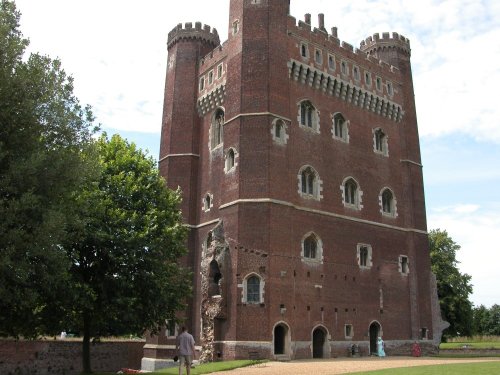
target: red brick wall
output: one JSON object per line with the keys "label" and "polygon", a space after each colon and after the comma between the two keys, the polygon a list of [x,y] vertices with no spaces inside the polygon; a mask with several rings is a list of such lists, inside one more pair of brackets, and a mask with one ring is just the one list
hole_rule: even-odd
{"label": "red brick wall", "polygon": [[[430,268],[426,229],[422,174],[409,53],[405,48],[387,48],[377,59],[342,43],[335,37],[319,31],[288,16],[288,0],[264,1],[257,5],[245,0],[231,0],[229,25],[239,19],[241,29],[234,37],[230,26],[228,41],[201,62],[214,67],[221,62],[226,63],[225,118],[223,146],[213,151],[208,146],[213,110],[199,118],[199,128],[190,126],[197,99],[176,95],[169,85],[178,73],[167,75],[166,108],[175,108],[165,112],[162,151],[176,143],[176,149],[193,149],[200,159],[196,167],[176,159],[160,165],[161,173],[185,187],[184,208],[193,220],[189,260],[194,270],[195,298],[188,312],[192,331],[199,340],[199,268],[202,244],[218,219],[224,222],[225,237],[230,247],[228,264],[224,269],[224,317],[216,322],[216,340],[230,342],[219,345],[223,358],[245,357],[250,349],[266,354],[273,339],[273,326],[282,320],[290,326],[291,341],[301,343],[293,354],[297,357],[310,357],[311,351],[302,344],[312,340],[312,332],[317,326],[327,331],[335,345],[331,352],[341,354],[349,343],[344,336],[344,324],[353,324],[353,341],[368,343],[370,322],[376,321],[381,324],[385,340],[394,343],[394,349],[401,343],[418,338],[419,329],[425,327],[432,338],[429,278]],[[353,85],[353,65],[358,65],[363,83],[365,70],[371,73],[373,89],[379,76],[385,86],[382,91],[372,90],[360,82],[355,85],[402,106],[405,113],[401,122],[385,117],[289,76],[287,64],[291,59]],[[322,200],[305,199],[298,194],[298,172],[304,165],[310,165],[317,171],[322,182]],[[248,305],[241,302],[242,281],[251,271],[259,274],[265,283],[264,302],[258,305]],[[300,258],[302,237],[311,230],[323,241],[323,263],[309,265]],[[320,114],[320,134],[315,133],[298,126],[298,102],[309,99]],[[361,211],[343,206],[340,184],[349,176],[354,177],[363,193]],[[332,138],[332,115],[340,111],[349,123],[349,144]],[[387,217],[380,213],[379,195],[386,186],[392,190],[397,201],[397,217]],[[271,136],[272,121],[278,116],[286,119],[288,140],[286,145],[276,145]],[[371,244],[373,264],[370,269],[360,269],[356,257],[357,243]],[[381,127],[388,138],[388,157],[373,152],[373,131]],[[236,170],[228,174],[224,173],[224,154],[231,146],[238,153]],[[401,275],[398,269],[399,255],[408,255],[411,275]],[[206,193],[214,194],[214,206],[206,213],[201,208],[201,202]],[[191,56],[200,41],[183,41],[182,49]],[[308,45],[310,57],[304,60],[299,53],[302,41]],[[336,55],[336,70],[331,72],[328,67],[328,53]],[[348,63],[350,76],[340,76],[340,64],[343,59]],[[317,64],[314,59],[315,47],[323,51],[323,64]],[[394,88],[394,95],[389,98],[385,84],[389,80]],[[196,80],[190,75],[186,80],[190,88]],[[176,89],[183,90],[182,80],[176,80]],[[389,61],[397,68],[379,62],[379,58]],[[233,341],[248,342],[238,346],[234,347]],[[179,117],[176,123],[170,116],[170,112]],[[202,65],[196,76],[208,69]],[[383,309],[380,303],[380,289],[383,293]]]}
{"label": "red brick wall", "polygon": [[[39,375],[60,374],[70,375],[82,373],[82,343],[78,341],[30,341],[0,340],[0,375],[16,375],[35,374]],[[103,342],[90,345],[92,371],[103,371],[116,372],[122,368],[129,368],[140,369],[144,343],[143,341],[119,341],[115,342]]]}

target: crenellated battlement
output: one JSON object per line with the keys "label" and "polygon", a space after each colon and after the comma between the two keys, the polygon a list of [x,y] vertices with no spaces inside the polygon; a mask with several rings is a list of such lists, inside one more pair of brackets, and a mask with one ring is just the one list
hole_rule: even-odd
{"label": "crenellated battlement", "polygon": [[329,33],[324,25],[324,14],[318,14],[318,27],[311,26],[311,18],[310,14],[305,14],[305,20],[298,20],[289,14],[288,21],[288,33],[306,41],[325,48],[333,53],[340,52],[341,55],[346,56],[349,60],[354,61],[361,66],[365,66],[367,62],[376,66],[387,74],[399,74],[399,69],[376,57],[376,54],[370,54],[371,48],[376,49],[382,46],[387,48],[392,45],[400,48],[404,48],[405,52],[409,53],[409,40],[397,33],[393,33],[393,38],[387,33],[382,33],[382,39],[378,33],[370,37],[361,43],[361,48],[355,48],[352,44],[339,40],[337,27],[332,27]]}
{"label": "crenellated battlement", "polygon": [[184,24],[180,23],[168,33],[168,40],[167,45],[169,49],[179,41],[185,39],[194,39],[192,40],[199,39],[205,41],[213,45],[213,49],[220,44],[220,39],[217,30],[214,28],[212,28],[208,25],[204,25],[200,22],[195,22],[194,28],[192,22],[188,22]]}
{"label": "crenellated battlement", "polygon": [[411,55],[410,43],[409,39],[395,32],[391,33],[387,32],[383,32],[381,38],[379,33],[376,33],[372,36],[368,37],[360,43],[360,48],[363,52],[371,54],[373,52],[385,49],[396,49],[405,53],[409,56]]}

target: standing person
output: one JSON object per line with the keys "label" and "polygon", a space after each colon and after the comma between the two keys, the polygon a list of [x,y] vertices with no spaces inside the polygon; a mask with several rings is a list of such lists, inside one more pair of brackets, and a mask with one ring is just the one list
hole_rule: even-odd
{"label": "standing person", "polygon": [[381,337],[378,337],[377,346],[377,350],[379,358],[380,357],[385,357],[384,342]]}
{"label": "standing person", "polygon": [[179,375],[182,375],[182,367],[184,363],[186,367],[187,375],[190,375],[190,372],[192,361],[195,355],[195,342],[193,336],[187,332],[186,327],[183,326],[181,329],[181,334],[177,338],[177,348],[179,359]]}

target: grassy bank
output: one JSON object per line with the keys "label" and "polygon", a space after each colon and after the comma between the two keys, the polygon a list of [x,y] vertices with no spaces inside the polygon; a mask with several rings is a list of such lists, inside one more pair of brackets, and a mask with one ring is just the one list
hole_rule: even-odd
{"label": "grassy bank", "polygon": [[496,375],[500,374],[500,361],[495,362],[469,363],[460,364],[438,365],[425,366],[405,368],[389,369],[365,372],[360,372],[352,373],[352,375]]}

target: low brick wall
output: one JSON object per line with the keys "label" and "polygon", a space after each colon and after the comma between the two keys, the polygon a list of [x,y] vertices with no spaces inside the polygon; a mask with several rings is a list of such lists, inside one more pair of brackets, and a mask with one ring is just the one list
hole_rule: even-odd
{"label": "low brick wall", "polygon": [[463,355],[486,356],[500,356],[500,349],[477,349],[467,348],[465,349],[441,349],[439,350],[439,354],[444,355],[451,355],[449,356],[458,355]]}
{"label": "low brick wall", "polygon": [[[0,340],[0,375],[50,375],[54,374],[65,375],[76,375],[82,371],[82,341],[54,340],[38,340],[32,341],[18,340]],[[107,341],[91,344],[90,350],[92,371],[104,371],[115,372],[123,368],[129,368],[140,369],[143,352],[144,341]]]}

